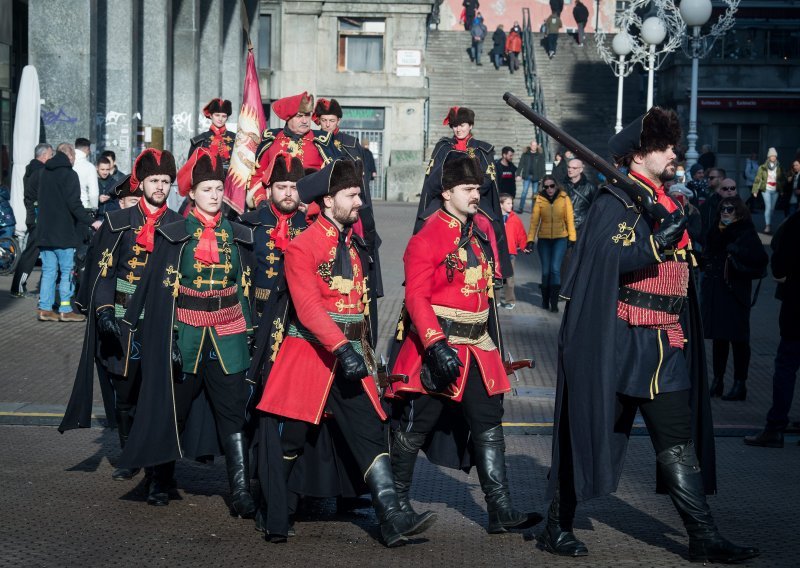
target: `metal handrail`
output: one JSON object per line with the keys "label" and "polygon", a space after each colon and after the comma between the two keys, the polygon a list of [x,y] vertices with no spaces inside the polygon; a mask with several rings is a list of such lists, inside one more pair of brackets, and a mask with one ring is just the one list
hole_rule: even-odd
{"label": "metal handrail", "polygon": [[[534,51],[534,38],[531,21],[530,8],[522,7],[522,26],[523,68],[527,93],[531,100],[531,106],[535,112],[543,116],[547,116],[541,83],[536,70]],[[541,130],[537,129],[535,135],[538,144],[542,147],[546,161],[552,160],[550,137],[544,134]]]}

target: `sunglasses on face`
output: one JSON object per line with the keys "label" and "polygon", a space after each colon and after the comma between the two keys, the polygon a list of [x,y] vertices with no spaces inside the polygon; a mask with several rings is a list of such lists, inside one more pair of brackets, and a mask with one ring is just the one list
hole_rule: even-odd
{"label": "sunglasses on face", "polygon": [[723,213],[734,213],[737,209],[733,206],[724,206],[719,209]]}
{"label": "sunglasses on face", "polygon": [[543,187],[546,189],[550,188],[554,188],[557,186],[554,184],[543,184]]}
{"label": "sunglasses on face", "polygon": [[733,186],[721,186],[721,189],[724,191],[734,191],[738,188],[735,185]]}

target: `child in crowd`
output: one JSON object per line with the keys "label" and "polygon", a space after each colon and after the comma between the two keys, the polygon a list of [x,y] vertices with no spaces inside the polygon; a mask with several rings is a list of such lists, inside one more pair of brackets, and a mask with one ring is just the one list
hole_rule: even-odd
{"label": "child in crowd", "polygon": [[[499,199],[505,227],[506,237],[509,252],[513,269],[515,258],[519,250],[524,250],[526,246],[527,235],[522,222],[516,213],[512,212],[513,206],[513,197],[509,194],[505,193],[501,193]],[[499,302],[500,307],[508,309],[513,309],[515,305],[514,277],[506,279],[503,295],[504,301]]]}

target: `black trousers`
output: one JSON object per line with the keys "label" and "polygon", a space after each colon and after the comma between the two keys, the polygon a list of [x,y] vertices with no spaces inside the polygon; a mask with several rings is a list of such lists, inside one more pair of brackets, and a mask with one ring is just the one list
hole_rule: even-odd
{"label": "black trousers", "polygon": [[415,395],[410,397],[402,412],[399,429],[404,432],[427,434],[434,429],[446,404],[460,404],[465,418],[472,434],[479,434],[501,424],[503,415],[503,395],[489,395],[482,380],[478,366],[473,359],[469,370],[461,403],[452,402],[444,397],[429,395]]}
{"label": "black trousers", "polygon": [[[330,410],[361,472],[365,474],[377,456],[388,453],[388,430],[375,411],[360,382],[348,381],[337,376],[334,380],[325,406]],[[309,429],[317,427],[309,423],[287,418],[279,425],[283,455],[288,458],[294,458],[302,452]]]}
{"label": "black trousers", "polygon": [[27,280],[34,268],[39,256],[38,235],[38,231],[35,224],[32,229],[29,231],[26,246],[16,266],[11,286],[11,294],[22,294],[25,290]]}
{"label": "black trousers", "polygon": [[245,380],[245,371],[227,375],[225,374],[214,350],[205,343],[201,350],[197,374],[184,373],[184,381],[173,384],[176,416],[179,432],[183,431],[193,400],[205,389],[214,414],[218,436],[222,440],[233,434],[243,432],[246,423],[247,407],[253,392],[252,385]]}
{"label": "black trousers", "polygon": [[[656,454],[674,446],[687,443],[691,438],[691,412],[689,398],[689,389],[659,394],[652,399],[647,399],[618,394],[615,409],[615,431],[630,433],[637,410],[641,412]],[[563,495],[571,491],[574,500],[572,453],[569,432],[569,414],[566,410],[567,401],[566,396],[561,404],[563,409],[559,425],[559,453],[561,457],[561,465],[559,469],[559,485]]]}
{"label": "black trousers", "polygon": [[713,361],[713,370],[714,378],[723,378],[725,374],[728,359],[729,349],[732,345],[733,356],[734,380],[747,380],[751,354],[750,346],[748,341],[738,341],[718,340],[714,339],[712,343]]}
{"label": "black trousers", "polygon": [[128,377],[108,372],[108,376],[114,389],[115,401],[115,409],[118,411],[131,413],[137,404],[142,378],[140,367],[132,376]]}

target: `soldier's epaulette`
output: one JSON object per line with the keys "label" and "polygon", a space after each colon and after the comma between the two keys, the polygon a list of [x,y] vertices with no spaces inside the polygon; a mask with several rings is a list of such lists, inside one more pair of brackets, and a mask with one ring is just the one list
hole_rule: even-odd
{"label": "soldier's epaulette", "polygon": [[128,209],[120,209],[105,213],[106,222],[111,232],[118,232],[132,228],[131,215],[131,211]]}
{"label": "soldier's epaulette", "polygon": [[208,130],[192,138],[189,142],[193,145],[197,145],[212,137],[213,133],[209,130]]}
{"label": "soldier's epaulette", "polygon": [[252,245],[254,241],[253,231],[252,229],[241,224],[236,222],[231,222],[233,230],[233,236],[234,240],[243,244]]}
{"label": "soldier's epaulette", "polygon": [[604,185],[600,187],[600,191],[606,191],[616,198],[624,204],[626,208],[634,208],[635,204],[631,198],[626,192],[619,188],[611,185]]}
{"label": "soldier's epaulette", "polygon": [[345,133],[341,132],[339,134],[341,145],[350,148],[356,148],[358,141],[355,137]]}
{"label": "soldier's epaulette", "polygon": [[484,152],[489,153],[493,153],[495,147],[490,143],[472,138],[469,143],[469,145]]}
{"label": "soldier's epaulette", "polygon": [[272,141],[276,138],[277,132],[281,129],[265,129],[262,134],[262,142],[267,141]]}
{"label": "soldier's epaulette", "polygon": [[180,220],[175,222],[159,226],[157,231],[163,235],[166,239],[172,243],[177,243],[189,239],[190,235],[186,230],[186,224],[185,220]]}
{"label": "soldier's epaulette", "polygon": [[330,142],[331,134],[330,132],[320,131],[312,131],[314,137],[313,138],[314,142],[317,142],[323,144],[327,144]]}

